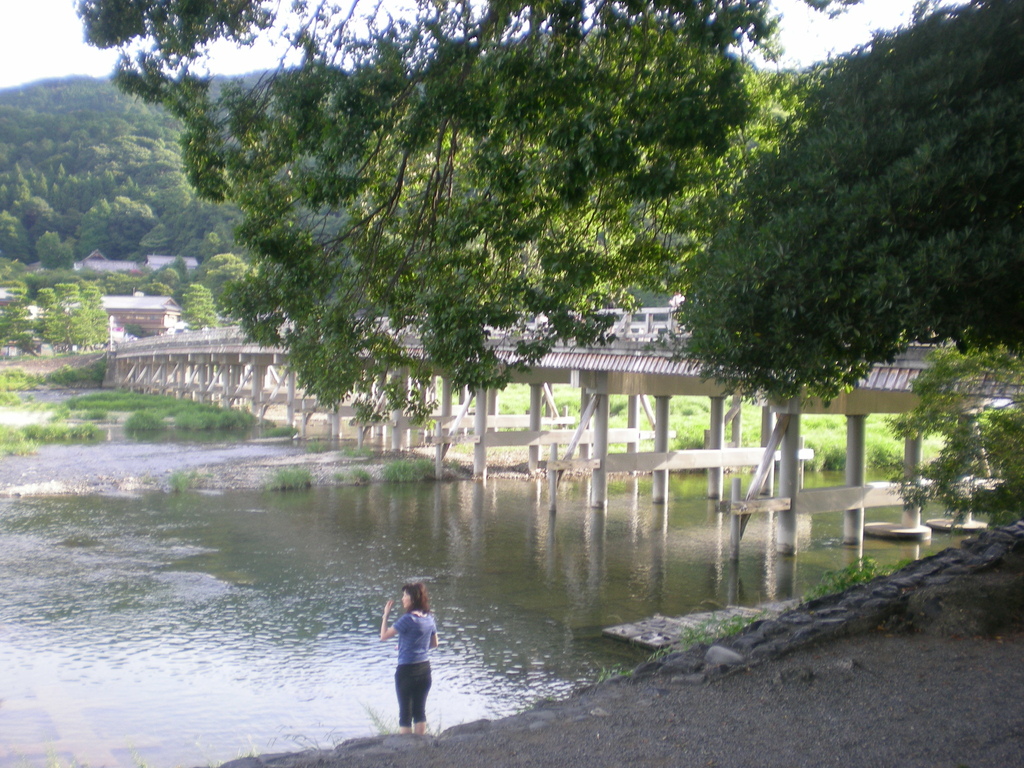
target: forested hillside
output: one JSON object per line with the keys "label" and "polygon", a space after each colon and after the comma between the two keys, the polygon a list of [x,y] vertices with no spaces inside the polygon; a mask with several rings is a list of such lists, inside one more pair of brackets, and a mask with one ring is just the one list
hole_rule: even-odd
{"label": "forested hillside", "polygon": [[27,263],[39,261],[49,269],[67,268],[96,249],[110,259],[139,260],[150,254],[189,256],[202,259],[232,250],[235,210],[199,201],[189,187],[180,168],[179,127],[161,110],[118,92],[108,81],[75,78],[44,82],[20,88],[0,90],[0,257]]}

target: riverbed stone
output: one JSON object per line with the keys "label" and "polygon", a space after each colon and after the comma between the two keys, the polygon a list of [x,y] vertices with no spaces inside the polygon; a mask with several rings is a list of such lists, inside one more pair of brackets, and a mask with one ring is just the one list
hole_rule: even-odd
{"label": "riverbed stone", "polygon": [[746,660],[743,655],[721,645],[712,645],[705,655],[705,663],[709,666],[734,666],[743,664]]}

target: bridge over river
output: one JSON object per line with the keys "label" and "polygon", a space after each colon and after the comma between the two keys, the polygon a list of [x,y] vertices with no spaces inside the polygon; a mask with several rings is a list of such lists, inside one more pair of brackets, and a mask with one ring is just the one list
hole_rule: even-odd
{"label": "bridge over river", "polygon": [[[590,472],[590,503],[598,509],[606,505],[608,473],[653,473],[653,503],[665,503],[671,470],[705,470],[708,478],[708,497],[720,501],[722,513],[730,514],[734,555],[751,513],[777,514],[779,552],[790,555],[796,551],[796,515],[845,510],[844,543],[858,546],[867,535],[927,539],[931,529],[921,525],[920,509],[904,507],[903,524],[865,523],[865,509],[902,504],[892,483],[865,483],[865,420],[869,414],[905,412],[916,404],[910,385],[923,366],[927,348],[912,348],[893,364],[877,365],[856,387],[827,404],[813,399],[762,403],[761,447],[740,448],[740,397],[701,377],[695,362],[676,359],[661,341],[677,332],[670,308],[648,308],[618,317],[614,342],[596,348],[556,347],[527,372],[516,374],[512,382],[530,385],[530,412],[522,415],[498,415],[496,391],[459,392],[459,405],[450,382],[438,374],[433,432],[425,434],[398,412],[381,424],[359,423],[350,404],[324,405],[299,387],[285,349],[266,348],[247,341],[237,328],[219,328],[123,342],[110,352],[107,384],[128,390],[169,395],[249,409],[262,418],[272,406],[285,413],[284,419],[304,434],[312,416],[328,417],[332,436],[340,436],[344,425],[355,429],[360,443],[369,429],[390,431],[391,448],[402,451],[416,435],[434,442],[438,469],[449,445],[469,441],[474,444],[474,473],[486,480],[488,449],[516,446],[528,448],[530,469],[548,471],[552,510],[559,476],[568,469]],[[848,423],[845,486],[802,490],[800,416],[806,413],[843,415]],[[704,449],[669,451],[669,403],[673,396],[698,396],[710,398],[710,420]],[[552,393],[553,384],[569,384],[581,390],[580,419],[558,414]],[[627,428],[609,429],[609,395],[628,395]],[[725,468],[754,468],[746,492],[741,494],[740,478],[733,479],[729,500],[723,501]],[[906,442],[906,467],[919,463],[920,440]],[[653,438],[654,451],[641,451],[641,441]],[[623,452],[609,452],[614,444],[624,445]]]}

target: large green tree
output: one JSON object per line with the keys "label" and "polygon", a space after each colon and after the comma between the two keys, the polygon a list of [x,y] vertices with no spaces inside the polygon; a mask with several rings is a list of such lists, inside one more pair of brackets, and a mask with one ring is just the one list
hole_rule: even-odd
{"label": "large green tree", "polygon": [[[277,0],[82,0],[80,7],[91,43],[123,50],[117,82],[129,91],[163,103],[185,124],[184,157],[190,180],[207,199],[236,202],[245,216],[239,234],[252,253],[254,271],[230,291],[234,309],[248,334],[264,344],[286,344],[305,385],[328,401],[370,386],[380,375],[403,367],[421,379],[437,367],[466,385],[501,385],[510,365],[496,356],[492,343],[509,334],[516,339],[511,365],[532,363],[559,339],[591,344],[607,337],[607,307],[629,302],[628,287],[662,290],[694,239],[678,215],[753,110],[741,52],[765,40],[772,28],[767,0],[641,0],[525,2],[421,2],[405,16],[391,18],[378,3],[356,4],[349,15],[320,3],[294,3],[290,12],[276,16]],[[246,82],[218,85],[200,77],[205,49],[218,38],[244,42],[282,27],[292,49],[292,66]],[[401,342],[411,332],[423,347],[412,351]],[[548,322],[528,329],[526,320],[543,312]]]}
{"label": "large green tree", "polygon": [[245,277],[250,268],[247,262],[237,255],[230,253],[219,253],[203,261],[197,273],[196,280],[210,290],[216,307],[221,312],[227,311],[222,302],[222,297],[228,285]]}
{"label": "large green tree", "polygon": [[182,304],[182,318],[191,329],[203,329],[217,326],[217,316],[212,293],[207,287],[199,283],[193,283],[185,291]]}
{"label": "large green tree", "polygon": [[[85,245],[74,253],[81,258],[98,247],[108,256],[126,258],[155,253],[202,257],[204,237],[215,231],[222,242],[216,253],[233,247],[233,228],[238,216],[231,206],[220,206],[200,201],[189,187],[181,166],[180,127],[160,106],[150,106],[117,91],[108,80],[69,78],[16,89],[0,89],[0,214],[12,217],[20,226],[18,231],[0,221],[0,242],[1,250],[26,262],[41,260],[49,244],[43,240],[48,232],[57,233],[62,243],[78,244],[85,229]],[[119,197],[131,201],[132,206],[117,205]]]}
{"label": "large green tree", "polygon": [[686,352],[704,360],[706,372],[746,388],[790,397],[806,389],[828,397],[855,383],[873,363],[891,359],[912,342],[949,343],[981,349],[1001,344],[1018,353],[1024,346],[1024,94],[1024,3],[1019,0],[976,0],[968,6],[934,13],[906,30],[878,36],[864,50],[832,61],[811,75],[816,81],[806,109],[793,120],[791,135],[778,152],[767,155],[751,170],[735,203],[738,213],[692,270],[682,317],[692,332]]}
{"label": "large green tree", "polygon": [[33,331],[34,323],[30,315],[23,288],[8,289],[14,295],[13,299],[0,308],[0,344],[14,346],[24,352],[33,352],[35,347]]}
{"label": "large green tree", "polygon": [[920,403],[914,410],[893,419],[894,430],[902,437],[935,435],[942,439],[938,454],[920,467],[920,476],[925,482],[903,481],[902,492],[908,503],[921,506],[933,500],[959,517],[969,513],[985,515],[996,524],[1005,524],[1021,518],[1021,500],[1024,496],[1024,403],[1020,400],[1024,387],[1024,361],[1000,347],[965,354],[948,347],[935,350],[930,357],[930,367],[921,373],[913,384]]}
{"label": "large green tree", "polygon": [[36,252],[41,265],[45,269],[72,269],[74,262],[74,251],[72,243],[68,241],[62,241],[59,234],[47,231],[37,239],[36,246]]}

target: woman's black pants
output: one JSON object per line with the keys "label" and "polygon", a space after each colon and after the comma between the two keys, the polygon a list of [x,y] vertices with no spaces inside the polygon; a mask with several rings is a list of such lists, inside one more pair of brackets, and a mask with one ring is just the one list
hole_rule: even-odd
{"label": "woman's black pants", "polygon": [[427,696],[432,684],[430,664],[428,661],[419,663],[398,665],[395,675],[395,683],[399,706],[399,727],[410,728],[414,722],[426,722],[425,705]]}

